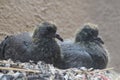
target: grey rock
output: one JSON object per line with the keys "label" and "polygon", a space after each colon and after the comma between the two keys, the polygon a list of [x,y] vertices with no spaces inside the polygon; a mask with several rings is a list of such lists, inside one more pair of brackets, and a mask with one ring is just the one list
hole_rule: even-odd
{"label": "grey rock", "polygon": [[7,59],[11,58],[13,61],[17,61],[18,60],[22,62],[26,62],[30,60],[32,60],[36,62],[41,60],[42,61],[46,62],[47,63],[54,64],[60,61],[61,59],[60,49],[59,46],[56,41],[55,38],[57,38],[62,41],[62,38],[57,34],[56,33],[57,27],[53,24],[46,22],[45,22],[38,25],[33,34],[32,37],[27,33],[24,33],[17,35],[8,36],[5,38],[6,39],[2,41],[0,45],[0,51],[1,59]]}
{"label": "grey rock", "polygon": [[13,80],[14,77],[11,75],[3,75],[0,79],[1,80]]}

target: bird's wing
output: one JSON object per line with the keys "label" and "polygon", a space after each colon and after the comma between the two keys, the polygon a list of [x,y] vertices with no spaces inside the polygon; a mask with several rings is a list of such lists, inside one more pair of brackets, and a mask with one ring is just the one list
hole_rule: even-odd
{"label": "bird's wing", "polygon": [[27,34],[29,33],[23,33],[16,35],[8,36],[1,42],[0,47],[0,52],[1,58],[4,58],[8,56],[10,59],[10,55],[11,56],[17,57],[15,56],[24,54],[27,50],[27,49],[31,43],[32,38]]}
{"label": "bird's wing", "polygon": [[97,68],[100,68],[101,69],[106,67],[108,62],[108,58],[106,50],[101,46],[97,45],[91,45],[88,47],[86,47],[86,50],[91,56],[94,61],[94,65],[96,65],[93,67]]}
{"label": "bird's wing", "polygon": [[83,49],[78,45],[72,42],[73,43],[69,42],[71,43],[64,43],[66,44],[62,43],[60,46],[62,51],[61,51],[64,56],[64,61],[66,65],[68,68],[71,67],[83,67],[83,66],[88,68],[91,67],[92,61],[92,59],[90,55]]}

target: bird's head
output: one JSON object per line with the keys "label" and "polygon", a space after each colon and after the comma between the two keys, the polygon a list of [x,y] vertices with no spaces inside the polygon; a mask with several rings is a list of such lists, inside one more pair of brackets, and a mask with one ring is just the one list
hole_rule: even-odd
{"label": "bird's head", "polygon": [[64,41],[63,40],[60,36],[60,35],[56,33],[57,29],[57,27],[55,25],[48,22],[44,22],[39,25],[37,27],[34,32],[33,37],[34,38],[40,39],[41,38],[56,38],[60,40],[60,41]]}
{"label": "bird's head", "polygon": [[100,37],[98,37],[99,33],[99,31],[97,25],[89,23],[83,25],[85,26],[80,30],[78,32],[76,35],[75,42],[81,42],[82,41],[87,42],[91,41],[92,42],[96,41],[101,43],[104,44],[104,43]]}

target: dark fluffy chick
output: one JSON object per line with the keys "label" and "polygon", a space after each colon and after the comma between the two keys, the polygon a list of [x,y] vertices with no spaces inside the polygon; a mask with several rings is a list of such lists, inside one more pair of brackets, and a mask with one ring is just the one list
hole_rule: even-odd
{"label": "dark fluffy chick", "polygon": [[106,67],[108,63],[108,53],[104,46],[103,45],[104,43],[102,39],[98,36],[99,34],[98,26],[94,24],[88,23],[84,25],[83,29],[79,30],[77,34],[76,33],[75,43],[79,43],[80,46],[84,48],[84,50],[86,50],[92,58],[93,60],[92,67],[95,69],[102,69],[106,68]]}
{"label": "dark fluffy chick", "polygon": [[54,64],[59,62],[59,60],[60,62],[62,57],[61,55],[59,46],[56,41],[55,38],[57,38],[62,41],[64,40],[57,34],[56,35],[57,27],[55,25],[48,22],[44,22],[37,26],[37,27],[34,32],[32,37],[25,33],[24,33],[17,35],[8,36],[1,42],[0,47],[0,51],[1,59],[7,59],[11,58],[12,60],[16,61],[18,60],[22,62],[26,62],[30,60],[32,60],[36,62],[41,60],[42,61],[46,62],[47,63]]}
{"label": "dark fluffy chick", "polygon": [[62,43],[60,43],[60,46],[62,51],[61,51],[64,57],[63,58],[62,66],[63,65],[65,66],[59,67],[64,69],[71,68],[75,68],[75,67],[77,68],[82,67],[91,68],[91,67],[95,69],[101,69],[106,68],[108,61],[108,55],[107,51],[103,46],[104,43],[100,37],[98,37],[98,33],[99,34],[97,26],[94,24],[93,24],[87,23],[89,24],[85,24],[82,29],[79,30],[76,35],[75,40],[76,41],[69,41],[71,42],[66,41]]}

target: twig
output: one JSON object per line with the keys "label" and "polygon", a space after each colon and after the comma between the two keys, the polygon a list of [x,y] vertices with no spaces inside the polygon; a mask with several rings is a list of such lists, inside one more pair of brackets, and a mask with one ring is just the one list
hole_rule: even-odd
{"label": "twig", "polygon": [[35,70],[25,69],[14,68],[8,67],[0,67],[0,70],[13,70],[18,71],[31,72],[36,73],[40,73],[40,71],[39,70]]}
{"label": "twig", "polygon": [[109,70],[113,70],[115,68],[111,67],[113,68],[108,68],[96,71],[97,70],[89,72],[88,73],[98,72],[101,72]]}
{"label": "twig", "polygon": [[16,64],[14,63],[15,62],[11,63],[7,61],[0,61],[0,63],[9,64]]}

